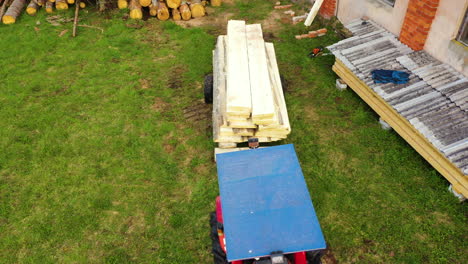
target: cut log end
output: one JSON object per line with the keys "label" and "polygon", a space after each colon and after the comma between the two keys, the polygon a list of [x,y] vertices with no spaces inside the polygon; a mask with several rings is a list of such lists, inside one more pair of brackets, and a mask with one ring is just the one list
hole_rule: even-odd
{"label": "cut log end", "polygon": [[187,4],[183,4],[179,7],[179,11],[181,15],[181,18],[186,21],[191,19],[192,15],[190,9]]}
{"label": "cut log end", "polygon": [[139,2],[142,7],[146,7],[150,6],[152,1],[150,0],[139,0]]}
{"label": "cut log end", "polygon": [[158,6],[157,14],[157,18],[160,20],[164,21],[169,19],[170,17],[169,11],[165,3],[164,2],[160,2]]}
{"label": "cut log end", "polygon": [[118,8],[120,9],[124,9],[128,8],[128,1],[126,0],[118,0]]}
{"label": "cut log end", "polygon": [[71,5],[72,4],[76,3],[75,2],[75,0],[67,0],[66,2]]}
{"label": "cut log end", "polygon": [[67,10],[68,8],[68,4],[65,2],[57,2],[56,5],[56,9],[59,10]]}
{"label": "cut log end", "polygon": [[157,16],[157,6],[154,6],[152,3],[149,8],[149,14],[154,17],[155,16]]}
{"label": "cut log end", "polygon": [[130,18],[138,20],[141,20],[143,16],[142,17],[142,13],[141,9],[133,9],[135,10],[131,10],[130,13]]}
{"label": "cut log end", "polygon": [[205,8],[200,4],[193,4],[189,7],[191,8],[192,17],[195,18],[203,17],[205,14]]}
{"label": "cut log end", "polygon": [[211,1],[211,6],[215,6],[216,7],[221,6],[222,2],[222,0],[211,0],[210,3]]}
{"label": "cut log end", "polygon": [[14,24],[16,22],[16,18],[15,18],[11,16],[4,15],[2,18],[3,25],[4,24]]}
{"label": "cut log end", "polygon": [[33,16],[31,15],[35,15],[37,13],[37,9],[32,7],[28,7],[26,10],[27,14]]}
{"label": "cut log end", "polygon": [[86,7],[86,4],[84,2],[80,2],[80,4],[79,5],[81,9],[82,7],[82,9]]}
{"label": "cut log end", "polygon": [[181,0],[167,0],[166,3],[167,1],[167,6],[170,8],[174,9],[179,7],[181,4]]}
{"label": "cut log end", "polygon": [[177,8],[173,8],[175,9],[172,9],[172,16],[174,21],[180,21],[182,18],[180,13],[178,9]]}

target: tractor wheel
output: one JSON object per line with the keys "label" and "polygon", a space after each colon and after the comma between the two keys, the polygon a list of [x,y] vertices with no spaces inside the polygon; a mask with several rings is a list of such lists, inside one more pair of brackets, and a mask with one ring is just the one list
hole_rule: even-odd
{"label": "tractor wheel", "polygon": [[305,253],[307,254],[306,255],[307,263],[310,264],[322,264],[321,260],[322,254],[323,256],[323,251],[309,251]]}
{"label": "tractor wheel", "polygon": [[213,74],[209,74],[205,76],[204,85],[204,95],[205,103],[208,104],[212,104],[213,102]]}
{"label": "tractor wheel", "polygon": [[212,240],[212,251],[214,259],[214,264],[228,264],[227,258],[225,253],[221,247],[219,240],[217,228],[217,223],[216,212],[212,212],[210,215],[210,223],[211,231],[210,235]]}

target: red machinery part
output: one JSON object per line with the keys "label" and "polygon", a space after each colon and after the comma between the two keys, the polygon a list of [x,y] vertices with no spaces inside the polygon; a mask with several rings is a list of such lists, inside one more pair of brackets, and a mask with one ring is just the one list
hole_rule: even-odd
{"label": "red machinery part", "polygon": [[297,264],[307,264],[306,252],[296,252],[298,253],[294,253],[294,263]]}
{"label": "red machinery part", "polygon": [[219,223],[223,223],[222,209],[221,206],[221,199],[219,195],[216,199],[216,214],[217,220]]}

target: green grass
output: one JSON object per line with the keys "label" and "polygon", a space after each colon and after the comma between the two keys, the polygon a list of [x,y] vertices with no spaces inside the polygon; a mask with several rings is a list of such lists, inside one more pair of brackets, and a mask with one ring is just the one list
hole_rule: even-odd
{"label": "green grass", "polygon": [[[0,263],[207,263],[211,262],[208,218],[218,191],[215,165],[212,159],[213,145],[211,138],[209,107],[202,103],[202,77],[211,71],[211,53],[217,36],[208,34],[213,25],[185,29],[170,22],[161,23],[153,19],[139,23],[144,27],[136,30],[125,25],[135,22],[122,20],[123,13],[111,12],[105,20],[93,12],[82,14],[82,23],[105,28],[104,34],[93,28],[80,28],[77,38],[70,37],[71,24],[55,27],[46,22],[41,11],[37,17],[22,16],[15,25],[0,27],[0,150]],[[283,143],[294,143],[328,244],[331,250],[325,261],[331,264],[332,254],[340,263],[463,263],[468,257],[465,243],[467,207],[447,192],[447,182],[395,133],[381,130],[371,109],[351,91],[339,92],[334,88],[335,76],[331,69],[334,59],[331,55],[310,60],[306,55],[314,46],[331,44],[339,39],[332,33],[317,39],[296,41],[292,36],[303,31],[301,26],[284,25],[280,24],[273,37],[281,70],[289,83],[289,91],[286,96],[293,132]],[[268,17],[272,1],[235,1],[235,5],[219,8],[214,16],[232,13],[234,18],[259,21]],[[64,37],[58,35],[66,29],[70,30]],[[72,17],[72,10],[62,15]]]}

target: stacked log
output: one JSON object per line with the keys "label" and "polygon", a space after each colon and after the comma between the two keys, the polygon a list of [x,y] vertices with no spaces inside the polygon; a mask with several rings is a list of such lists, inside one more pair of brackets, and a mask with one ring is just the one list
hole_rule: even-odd
{"label": "stacked log", "polygon": [[[168,20],[171,16],[175,21],[182,20],[188,20],[205,16],[206,14],[205,6],[208,1],[196,0],[118,0],[117,3],[119,9],[124,9],[128,8],[130,11],[130,18],[135,19],[142,19],[143,15],[143,8],[148,8],[150,15],[155,16],[160,20]],[[53,13],[54,7],[58,10],[65,10],[69,8],[69,5],[75,4],[77,0],[0,0],[0,18],[4,24],[13,24],[27,5],[26,13],[30,15],[35,15],[42,6],[48,14]],[[211,6],[218,6],[221,4],[221,0],[211,0]],[[80,1],[79,6],[81,8],[85,8],[86,4]]]}
{"label": "stacked log", "polygon": [[15,23],[20,14],[23,10],[26,5],[26,0],[14,0],[9,7],[5,13],[2,18],[2,22],[5,24],[11,24]]}
{"label": "stacked log", "polygon": [[120,9],[124,9],[128,8],[128,1],[126,0],[118,0],[118,8]]}
{"label": "stacked log", "polygon": [[228,36],[219,36],[213,59],[214,70],[213,89],[213,131],[214,141],[220,143],[220,147],[235,147],[237,143],[245,142],[251,137],[256,137],[261,142],[268,142],[277,141],[285,138],[290,134],[291,130],[273,43],[264,43],[261,26],[257,24],[246,26],[244,21],[228,21]]}
{"label": "stacked log", "polygon": [[55,2],[55,6],[57,10],[64,10],[68,9],[68,5],[67,0],[56,0]]}
{"label": "stacked log", "polygon": [[26,11],[28,15],[32,15],[31,16],[36,14],[38,9],[39,9],[39,7],[38,3],[37,3],[33,0],[31,0],[31,1],[27,7]]}
{"label": "stacked log", "polygon": [[[32,16],[36,14],[41,7],[43,7],[46,13],[53,13],[54,5],[57,10],[64,10],[68,9],[70,4],[74,4],[76,0],[3,0],[5,1],[0,0],[1,5],[0,6],[0,18],[4,24],[14,24],[26,5],[26,13]],[[85,8],[86,6],[85,2],[80,2],[79,5],[80,8]]]}
{"label": "stacked log", "polygon": [[139,0],[130,0],[129,6],[130,12],[130,18],[135,19],[142,19],[143,15],[142,12],[142,8],[140,3]]}
{"label": "stacked log", "polygon": [[[189,20],[192,18],[197,18],[205,16],[206,14],[205,6],[207,1],[195,0],[138,0],[138,5],[130,0],[129,4],[127,0],[118,0],[118,8],[123,9],[130,8],[130,17],[133,19],[141,19],[140,12],[143,8],[148,8],[150,15],[156,17],[160,20],[168,20],[172,16],[173,20],[177,21],[180,20]],[[212,6],[221,6],[221,0],[210,0]]]}
{"label": "stacked log", "polygon": [[45,8],[46,12],[50,14],[53,13],[54,3],[55,2],[47,1],[45,5]]}

